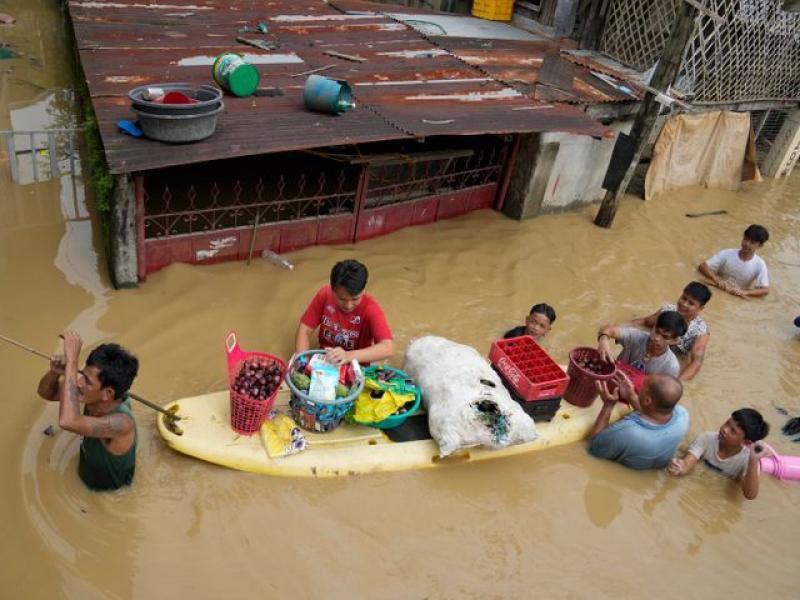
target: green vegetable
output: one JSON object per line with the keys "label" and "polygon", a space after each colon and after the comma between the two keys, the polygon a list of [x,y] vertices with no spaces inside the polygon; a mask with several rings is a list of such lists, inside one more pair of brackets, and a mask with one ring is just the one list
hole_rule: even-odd
{"label": "green vegetable", "polygon": [[344,385],[340,383],[336,385],[336,396],[339,397],[346,397],[350,392],[349,388]]}
{"label": "green vegetable", "polygon": [[310,384],[310,378],[302,372],[294,371],[290,377],[292,382],[296,388],[302,391],[308,391]]}

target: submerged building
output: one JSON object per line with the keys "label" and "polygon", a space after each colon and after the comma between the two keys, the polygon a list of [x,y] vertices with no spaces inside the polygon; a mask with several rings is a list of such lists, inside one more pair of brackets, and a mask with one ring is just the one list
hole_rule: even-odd
{"label": "submerged building", "polygon": [[[285,252],[316,244],[348,243],[490,207],[518,219],[599,199],[617,133],[627,131],[647,83],[646,71],[658,56],[669,28],[673,0],[544,0],[518,3],[516,21],[531,31],[450,14],[350,0],[253,3],[242,0],[96,1],[68,0],[67,6],[113,191],[107,200],[112,274],[116,286],[135,286],[154,271],[174,262],[205,263],[246,258],[266,250]],[[765,50],[760,88],[742,73],[728,69],[723,78],[741,80],[731,88],[709,80],[709,67],[728,52],[720,19],[702,14],[676,90],[691,106],[751,111],[767,174],[787,173],[796,160],[788,149],[796,132],[798,87],[797,22],[772,13],[751,16],[737,4],[726,17],[732,32],[742,31],[742,19],[763,19],[754,26],[781,56],[767,66]],[[197,86],[211,83],[213,59],[224,51],[237,51],[259,70],[260,83],[255,95],[243,98],[226,95],[214,135],[198,143],[174,145],[127,136],[116,127],[119,119],[131,119],[129,89],[138,86],[181,81]],[[346,81],[353,90],[357,107],[340,115],[311,112],[303,104],[304,82],[311,72]]]}

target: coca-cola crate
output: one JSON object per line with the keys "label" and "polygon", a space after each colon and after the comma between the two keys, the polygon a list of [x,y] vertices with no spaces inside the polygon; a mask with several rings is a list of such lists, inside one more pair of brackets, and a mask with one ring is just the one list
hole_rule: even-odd
{"label": "coca-cola crate", "polygon": [[569,383],[569,377],[557,363],[536,343],[532,336],[525,335],[496,341],[492,344],[489,356],[491,363],[521,398],[526,401],[543,400],[562,396]]}
{"label": "coca-cola crate", "polygon": [[[541,421],[548,422],[552,420],[559,409],[561,405],[561,397],[559,396],[552,398],[527,401],[521,398],[516,391],[505,378],[503,375],[498,372],[500,379],[504,386],[508,391],[511,398],[519,404],[525,413],[529,415],[536,423]],[[493,366],[493,370],[497,371],[497,368]]]}
{"label": "coca-cola crate", "polygon": [[[616,369],[617,370],[625,373],[633,384],[635,392],[638,394],[640,391],[646,375],[645,373],[618,359],[615,363]],[[614,380],[607,381],[609,391],[613,393],[616,389],[617,386]]]}

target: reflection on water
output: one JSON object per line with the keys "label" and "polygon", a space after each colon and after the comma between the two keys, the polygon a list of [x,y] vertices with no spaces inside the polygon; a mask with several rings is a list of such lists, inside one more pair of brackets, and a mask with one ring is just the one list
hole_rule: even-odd
{"label": "reflection on water", "polygon": [[[758,501],[745,503],[736,485],[702,468],[677,481],[662,473],[638,473],[589,457],[582,443],[504,460],[426,472],[409,472],[327,481],[279,479],[231,471],[168,450],[155,431],[152,413],[138,405],[139,457],[134,488],[109,495],[88,494],[76,476],[78,437],[58,430],[52,438],[42,432],[57,421],[57,406],[37,399],[34,388],[47,363],[16,349],[0,345],[0,371],[7,388],[0,449],[0,473],[6,485],[0,501],[7,532],[0,547],[0,575],[7,597],[144,598],[181,594],[209,598],[252,595],[348,598],[366,593],[377,598],[589,597],[695,597],[796,596],[799,486],[764,477]],[[626,198],[610,232],[591,226],[593,209],[517,223],[487,211],[351,246],[310,248],[293,254],[294,271],[282,271],[263,261],[198,267],[175,265],[153,275],[143,288],[115,293],[108,283],[99,233],[82,186],[63,180],[25,186],[12,185],[0,163],[0,279],[3,285],[0,331],[49,352],[58,349],[56,334],[67,326],[81,330],[89,345],[112,339],[133,348],[143,363],[135,391],[159,403],[224,387],[223,335],[235,328],[244,346],[290,355],[296,319],[337,259],[358,257],[371,267],[370,291],[381,301],[394,329],[400,354],[412,337],[434,332],[487,351],[492,340],[521,320],[533,302],[554,304],[559,316],[545,346],[562,363],[571,347],[593,343],[598,325],[648,313],[667,301],[674,301],[700,261],[720,248],[736,246],[745,225],[762,221],[772,234],[764,252],[774,290],[764,301],[742,301],[717,292],[705,310],[713,339],[703,371],[687,388],[684,403],[693,417],[689,436],[718,427],[735,407],[750,405],[762,411],[774,427],[769,440],[782,454],[800,453],[779,431],[785,419],[774,407],[800,415],[800,340],[790,321],[800,312],[800,172],[787,181],[747,185],[738,193],[691,189],[646,202]],[[12,0],[3,5],[35,41],[16,33],[16,45],[39,60],[26,77],[48,92],[22,83],[22,64],[9,73],[1,66],[0,120],[8,120],[11,109],[49,124],[50,90],[65,89],[66,58],[56,2]],[[683,213],[725,208],[729,214],[686,220]]]}

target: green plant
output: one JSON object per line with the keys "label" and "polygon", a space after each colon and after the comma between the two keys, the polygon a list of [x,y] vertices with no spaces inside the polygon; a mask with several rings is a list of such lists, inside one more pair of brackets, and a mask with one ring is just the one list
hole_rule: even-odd
{"label": "green plant", "polygon": [[100,214],[104,224],[111,210],[111,200],[114,189],[114,179],[108,169],[95,114],[87,93],[83,102],[83,113],[84,117],[83,124],[86,146],[87,165],[92,187],[94,192],[95,208]]}

